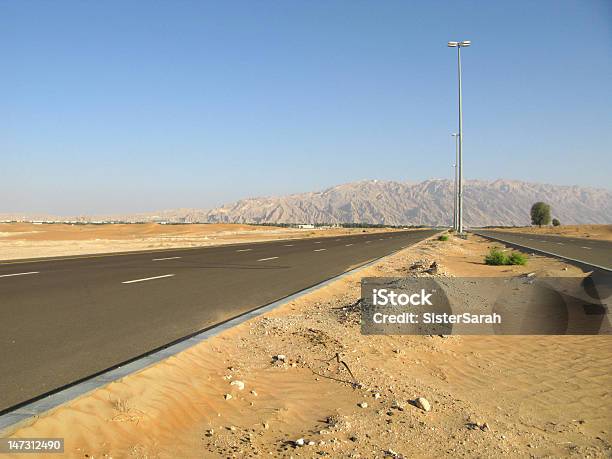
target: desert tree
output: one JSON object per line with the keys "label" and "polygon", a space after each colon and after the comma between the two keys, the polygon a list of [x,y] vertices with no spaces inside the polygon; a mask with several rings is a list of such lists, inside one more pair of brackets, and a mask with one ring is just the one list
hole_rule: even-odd
{"label": "desert tree", "polygon": [[551,220],[551,209],[549,205],[543,202],[536,202],[531,208],[531,212],[530,210],[532,224],[540,226],[549,224]]}

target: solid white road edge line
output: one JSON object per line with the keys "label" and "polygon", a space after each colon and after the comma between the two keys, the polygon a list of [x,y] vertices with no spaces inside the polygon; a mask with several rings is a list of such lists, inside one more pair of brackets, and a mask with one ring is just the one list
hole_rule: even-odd
{"label": "solid white road edge line", "polygon": [[0,277],[6,277],[21,276],[26,275],[37,274],[40,272],[36,271],[34,272],[30,272],[16,273],[10,274],[0,275]]}
{"label": "solid white road edge line", "polygon": [[179,259],[183,257],[177,256],[174,257],[158,258],[151,260],[154,261],[159,261],[168,260]]}
{"label": "solid white road edge line", "polygon": [[176,275],[174,274],[169,274],[165,275],[157,276],[146,278],[132,280],[126,281],[121,282],[124,284],[136,283],[141,282],[158,279],[163,278],[172,277]]}
{"label": "solid white road edge line", "polygon": [[315,249],[314,252],[324,251],[327,249],[322,248],[324,249]]}
{"label": "solid white road edge line", "polygon": [[258,262],[271,260],[280,258],[278,257],[268,257],[270,258],[265,258],[257,260]]}
{"label": "solid white road edge line", "polygon": [[250,251],[253,249],[248,248],[250,249],[241,249],[235,251],[237,252],[243,252]]}

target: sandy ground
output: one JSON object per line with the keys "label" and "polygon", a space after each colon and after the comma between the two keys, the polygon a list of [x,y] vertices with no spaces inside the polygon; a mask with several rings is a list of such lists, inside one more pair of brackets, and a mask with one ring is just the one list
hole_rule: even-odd
{"label": "sandy ground", "polygon": [[[611,457],[612,395],[612,339],[608,336],[447,336],[362,336],[359,331],[359,279],[364,276],[427,276],[409,269],[417,261],[438,262],[441,276],[505,276],[534,271],[537,276],[584,276],[579,269],[551,259],[531,255],[527,267],[491,267],[481,263],[490,243],[474,236],[467,241],[454,238],[447,242],[431,240],[400,252],[376,264],[223,333],[176,356],[73,401],[15,432],[14,437],[65,437],[68,457],[138,457],[142,458],[243,457],[540,457]],[[427,413],[409,402],[423,396],[432,404]],[[279,354],[286,356],[285,360],[273,359]],[[303,438],[305,446],[295,444]]]}
{"label": "sandy ground", "polygon": [[[303,229],[235,224],[195,224],[185,225],[137,224],[73,225],[65,224],[0,223],[0,260],[9,260],[44,257],[134,251],[186,247],[201,247],[214,245],[264,241],[276,239],[284,239],[346,235],[365,231],[361,229]],[[367,229],[368,232],[386,231],[381,229]]]}
{"label": "sandy ground", "polygon": [[546,234],[573,237],[580,237],[604,240],[612,241],[612,225],[563,225],[556,227],[552,226],[536,227],[498,228],[494,229],[512,232],[539,234]]}

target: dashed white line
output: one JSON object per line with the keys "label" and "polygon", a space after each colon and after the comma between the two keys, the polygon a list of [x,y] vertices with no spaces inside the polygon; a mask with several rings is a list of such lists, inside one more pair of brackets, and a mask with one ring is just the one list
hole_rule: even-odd
{"label": "dashed white line", "polygon": [[0,277],[6,277],[21,276],[25,275],[38,274],[39,272],[35,271],[37,272],[30,272],[16,273],[10,274],[0,275]]}
{"label": "dashed white line", "polygon": [[235,251],[237,252],[243,252],[250,251],[253,249],[248,248],[250,249],[241,249]]}
{"label": "dashed white line", "polygon": [[269,258],[265,258],[257,260],[258,262],[271,260],[280,258],[278,257],[267,257]]}
{"label": "dashed white line", "polygon": [[164,278],[171,277],[175,276],[175,274],[169,274],[165,275],[157,276],[146,278],[132,280],[126,281],[121,282],[124,284],[128,284],[141,282],[158,279]]}
{"label": "dashed white line", "polygon": [[372,242],[373,241],[367,241],[364,243],[368,244]]}
{"label": "dashed white line", "polygon": [[313,243],[317,244],[321,244],[323,242],[319,241],[316,241]]}
{"label": "dashed white line", "polygon": [[593,249],[592,248],[584,246],[581,247],[581,248],[589,250]]}
{"label": "dashed white line", "polygon": [[558,245],[563,245],[565,244],[561,242],[557,242]]}
{"label": "dashed white line", "polygon": [[178,256],[174,256],[176,257],[157,258],[152,260],[153,261],[161,261],[168,260],[179,259],[182,257]]}
{"label": "dashed white line", "polygon": [[292,247],[295,245],[291,244],[286,244],[283,246],[288,247]]}
{"label": "dashed white line", "polygon": [[321,249],[315,249],[314,252],[324,251],[327,250],[323,248]]}
{"label": "dashed white line", "polygon": [[347,244],[344,246],[348,247],[354,245],[352,244]]}

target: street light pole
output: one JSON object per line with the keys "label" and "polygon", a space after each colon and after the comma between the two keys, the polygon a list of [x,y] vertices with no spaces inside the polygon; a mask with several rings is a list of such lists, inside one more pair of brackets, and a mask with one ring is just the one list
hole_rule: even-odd
{"label": "street light pole", "polygon": [[458,229],[458,220],[457,215],[458,205],[458,144],[459,136],[456,132],[451,135],[455,138],[455,161],[453,166],[454,168],[454,179],[453,202],[453,228],[456,232]]}
{"label": "street light pole", "polygon": [[459,111],[458,150],[458,168],[457,215],[457,232],[462,235],[463,232],[463,170],[462,145],[463,141],[462,124],[462,82],[461,59],[460,51],[462,47],[467,47],[471,45],[471,41],[466,41],[456,42],[448,42],[448,47],[456,47],[458,52],[457,57],[458,61],[458,105]]}

